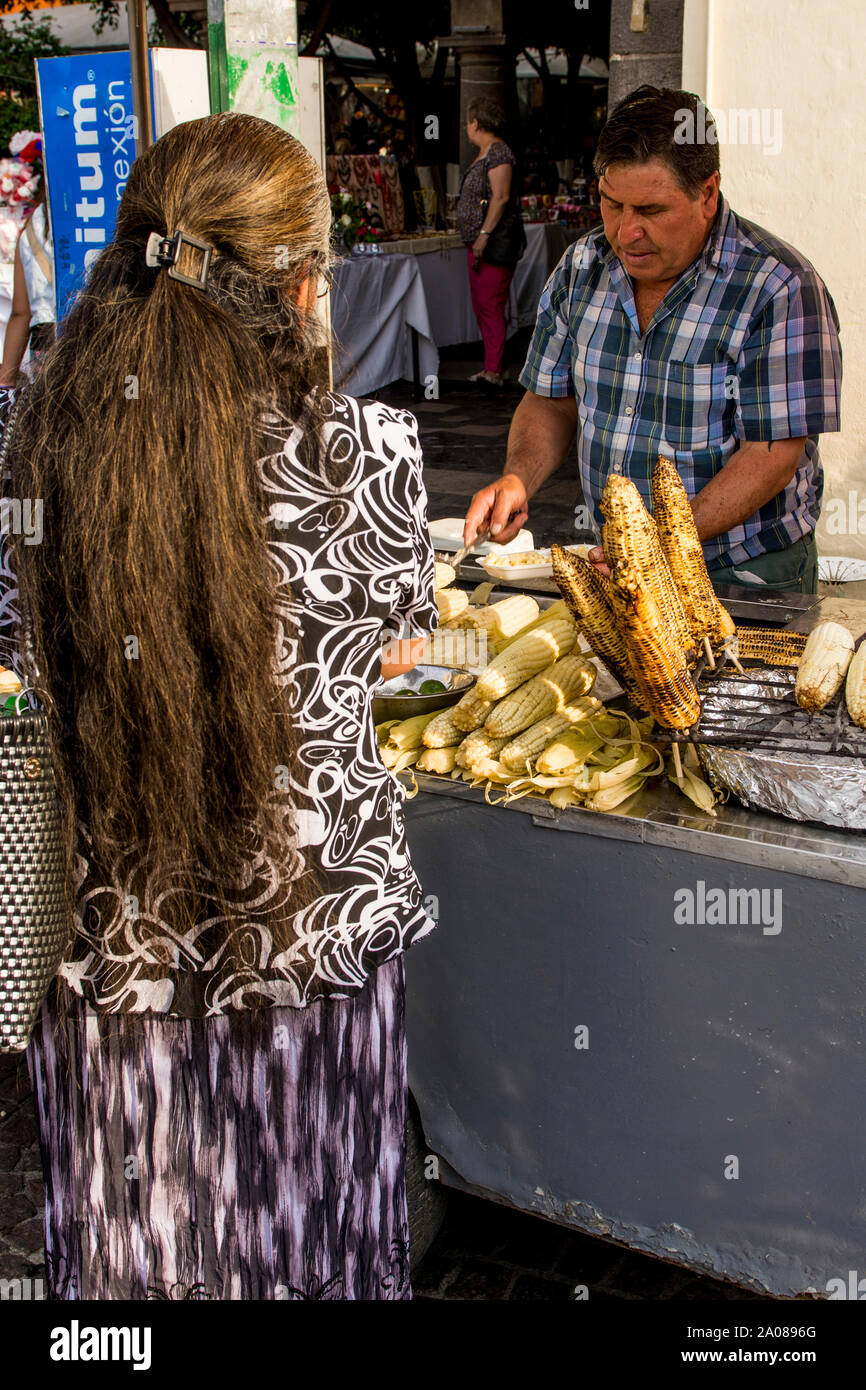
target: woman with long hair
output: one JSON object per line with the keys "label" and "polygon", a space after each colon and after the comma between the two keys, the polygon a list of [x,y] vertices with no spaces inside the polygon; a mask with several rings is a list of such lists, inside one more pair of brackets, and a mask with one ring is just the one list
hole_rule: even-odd
{"label": "woman with long hair", "polygon": [[371,715],[371,691],[380,678],[409,668],[437,614],[415,417],[317,388],[316,292],[328,260],[330,209],[325,180],[304,147],[273,125],[247,115],[223,114],[177,126],[134,162],[114,232],[30,387],[1,402],[10,433],[8,490],[43,505],[42,544],[16,536],[3,564],[0,622],[3,651],[47,708],[67,837],[72,941],[29,1048],[45,1172],[49,1293],[56,1298],[398,1298],[410,1298],[404,1159],[406,1084],[402,951],[432,928],[406,851],[398,783],[381,767]]}

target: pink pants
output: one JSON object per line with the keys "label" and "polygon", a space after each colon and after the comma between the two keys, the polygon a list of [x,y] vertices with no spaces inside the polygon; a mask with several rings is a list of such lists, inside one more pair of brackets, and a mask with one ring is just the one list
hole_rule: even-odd
{"label": "pink pants", "polygon": [[505,311],[509,288],[515,268],[488,264],[482,261],[478,272],[473,270],[473,247],[467,246],[467,262],[472,304],[484,344],[484,371],[501,374],[506,338]]}

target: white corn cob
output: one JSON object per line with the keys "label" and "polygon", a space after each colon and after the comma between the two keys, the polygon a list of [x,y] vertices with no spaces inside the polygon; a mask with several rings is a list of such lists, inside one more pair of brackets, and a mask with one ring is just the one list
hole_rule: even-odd
{"label": "white corn cob", "polygon": [[492,712],[496,702],[479,697],[476,684],[461,699],[453,708],[452,713],[456,727],[465,733],[469,733],[481,726]]}
{"label": "white corn cob", "polygon": [[495,738],[490,737],[484,730],[479,729],[467,735],[457,750],[456,762],[458,766],[468,769],[472,769],[483,762],[497,759],[501,750],[509,743],[509,737]]}
{"label": "white corn cob", "polygon": [[493,604],[470,608],[460,616],[460,626],[482,628],[488,631],[492,637],[509,638],[516,635],[539,616],[539,608],[537,602],[528,595],[514,595]]}
{"label": "white corn cob", "polygon": [[461,616],[468,606],[468,596],[464,591],[452,588],[441,589],[435,593],[440,623],[450,622]]}
{"label": "white corn cob", "polygon": [[817,625],[809,635],[799,665],[795,686],[795,699],[800,707],[810,713],[824,708],[838,691],[844,680],[854,652],[854,639],[847,629],[832,621],[825,621]]}
{"label": "white corn cob", "polygon": [[447,588],[454,583],[456,576],[456,572],[452,566],[446,563],[437,561],[434,565],[435,579],[434,581],[436,590],[442,590]]}
{"label": "white corn cob", "polygon": [[422,740],[424,746],[428,748],[445,748],[459,744],[464,736],[464,732],[455,725],[453,719],[453,707],[437,712],[423,731]]}
{"label": "white corn cob", "polygon": [[863,642],[854,654],[848,669],[845,690],[845,698],[849,715],[853,722],[860,727],[866,727],[866,642]]}
{"label": "white corn cob", "polygon": [[523,731],[501,751],[500,760],[506,767],[516,771],[524,771],[531,760],[539,756],[552,740],[566,729],[602,712],[603,704],[594,697],[586,696],[578,699],[558,712],[547,716]]}
{"label": "white corn cob", "polygon": [[487,718],[484,729],[493,736],[514,735],[547,715],[555,712],[577,697],[588,694],[595,682],[596,669],[592,662],[573,654],[551,665],[507,695]]}
{"label": "white corn cob", "polygon": [[570,617],[556,616],[535,623],[527,633],[516,637],[488,666],[479,679],[475,688],[479,698],[498,700],[509,693],[526,680],[571,651],[577,641],[578,629]]}
{"label": "white corn cob", "polygon": [[449,747],[426,748],[416,762],[417,770],[440,775],[448,775],[454,770],[457,749],[454,745]]}

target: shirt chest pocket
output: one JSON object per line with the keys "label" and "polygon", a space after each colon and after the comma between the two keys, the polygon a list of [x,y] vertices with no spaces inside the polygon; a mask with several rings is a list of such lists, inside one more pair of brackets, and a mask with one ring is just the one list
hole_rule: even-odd
{"label": "shirt chest pocket", "polygon": [[733,435],[736,407],[737,377],[728,363],[694,364],[671,361],[662,367],[664,398],[663,425],[663,440],[674,450],[692,453],[721,445]]}

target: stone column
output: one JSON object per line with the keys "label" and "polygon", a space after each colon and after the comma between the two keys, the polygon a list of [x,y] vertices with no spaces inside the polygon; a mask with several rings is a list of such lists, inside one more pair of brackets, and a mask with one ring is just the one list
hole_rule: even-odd
{"label": "stone column", "polygon": [[684,0],[646,0],[645,4],[634,4],[632,0],[612,0],[611,7],[608,112],[634,88],[646,83],[661,87],[681,88],[682,82],[683,17]]}
{"label": "stone column", "polygon": [[459,64],[460,92],[460,165],[465,168],[475,156],[476,151],[467,138],[465,132],[467,106],[475,97],[486,96],[495,100],[506,109],[509,80],[509,52],[503,27],[502,0],[451,0],[452,33],[441,40],[455,50]]}

